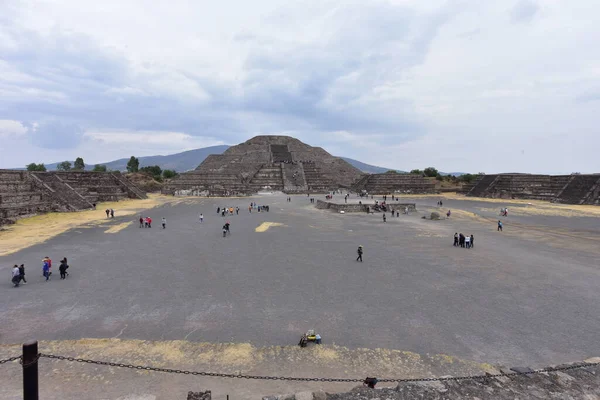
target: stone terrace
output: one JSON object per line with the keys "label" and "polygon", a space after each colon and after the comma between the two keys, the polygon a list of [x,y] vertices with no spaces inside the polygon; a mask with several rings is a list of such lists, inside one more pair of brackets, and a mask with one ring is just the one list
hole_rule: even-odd
{"label": "stone terrace", "polygon": [[119,174],[99,172],[36,172],[5,170],[0,170],[0,224],[10,223],[20,216],[56,211],[72,211],[93,208],[93,203],[105,201],[115,201],[127,198],[145,198],[146,194]]}
{"label": "stone terrace", "polygon": [[364,190],[372,194],[409,193],[421,194],[422,193],[436,193],[435,183],[419,175],[392,173],[385,173],[381,174],[374,174],[360,180],[353,188],[356,191]]}

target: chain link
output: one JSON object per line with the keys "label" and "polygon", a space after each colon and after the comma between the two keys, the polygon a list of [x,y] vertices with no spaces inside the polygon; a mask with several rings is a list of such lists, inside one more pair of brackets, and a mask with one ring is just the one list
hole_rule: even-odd
{"label": "chain link", "polygon": [[[114,367],[159,372],[172,373],[199,376],[260,380],[312,381],[315,382],[363,382],[365,379],[347,378],[314,378],[292,377],[264,376],[203,372],[153,367],[93,360],[39,353],[39,357],[66,361],[110,366]],[[378,382],[400,382],[404,383],[413,382],[450,381],[473,380],[486,380],[498,377],[508,377],[520,375],[528,375],[570,370],[588,367],[592,367],[600,365],[600,361],[596,363],[591,363],[577,364],[559,367],[552,367],[519,373],[505,373],[478,375],[468,376],[431,378],[424,378],[378,379]]]}
{"label": "chain link", "polygon": [[0,360],[0,365],[3,364],[17,360],[20,360],[21,358],[21,356],[17,356],[6,359]]}

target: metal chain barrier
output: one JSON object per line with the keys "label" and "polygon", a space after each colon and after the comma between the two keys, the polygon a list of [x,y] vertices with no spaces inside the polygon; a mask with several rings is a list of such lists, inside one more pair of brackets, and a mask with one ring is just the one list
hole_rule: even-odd
{"label": "metal chain barrier", "polygon": [[[203,372],[162,368],[93,360],[62,356],[40,353],[38,357],[42,357],[51,359],[115,367],[149,371],[181,374],[188,375],[243,379],[266,380],[305,381],[326,382],[363,382],[365,379],[349,378],[313,378],[291,377],[265,376]],[[504,373],[454,377],[428,378],[424,378],[378,379],[378,382],[401,382],[405,383],[412,382],[450,381],[473,380],[485,380],[497,377],[508,377],[522,375],[528,375],[577,369],[581,368],[599,366],[600,362],[595,363],[588,363],[557,367],[552,367],[523,372]],[[21,357],[16,357],[11,359],[13,360]]]}
{"label": "metal chain barrier", "polygon": [[20,356],[17,356],[6,359],[0,360],[0,365],[3,364],[17,360],[21,360],[22,357]]}

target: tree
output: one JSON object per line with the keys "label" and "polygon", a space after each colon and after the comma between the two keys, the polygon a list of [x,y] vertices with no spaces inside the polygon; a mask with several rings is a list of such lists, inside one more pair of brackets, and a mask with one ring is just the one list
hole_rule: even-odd
{"label": "tree", "polygon": [[410,171],[410,174],[418,175],[422,175],[423,173],[424,172],[418,169],[414,169]]}
{"label": "tree", "polygon": [[82,171],[85,169],[85,164],[83,158],[79,157],[77,157],[74,163],[73,169],[75,170]]}
{"label": "tree", "polygon": [[138,172],[139,168],[139,159],[133,156],[132,155],[127,164],[127,171],[130,172]]}
{"label": "tree", "polygon": [[175,170],[171,170],[168,169],[164,170],[163,169],[162,177],[166,179],[171,179],[179,175]]}
{"label": "tree", "polygon": [[466,174],[462,174],[459,178],[459,180],[466,183],[470,183],[476,179],[476,175],[473,175],[468,173]]}
{"label": "tree", "polygon": [[104,165],[96,164],[93,169],[94,172],[105,172],[107,171],[107,167]]}
{"label": "tree", "polygon": [[425,168],[423,172],[424,173],[426,177],[435,177],[438,175],[438,171],[436,168],[432,167],[427,167],[429,168]]}
{"label": "tree", "polygon": [[153,165],[155,166],[146,166],[139,169],[139,172],[141,172],[154,177],[156,176],[160,176],[162,173],[162,169],[157,165]]}
{"label": "tree", "polygon": [[28,171],[46,172],[46,168],[44,164],[45,163],[38,164],[34,163],[31,163],[26,166],[27,170]]}
{"label": "tree", "polygon": [[57,170],[62,171],[67,171],[71,170],[71,162],[67,161],[66,161],[59,163],[57,166]]}

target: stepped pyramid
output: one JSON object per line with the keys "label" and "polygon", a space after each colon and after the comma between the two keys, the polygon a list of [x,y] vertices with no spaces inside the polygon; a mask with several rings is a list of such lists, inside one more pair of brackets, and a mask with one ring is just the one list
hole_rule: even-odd
{"label": "stepped pyramid", "polygon": [[348,188],[355,182],[362,177],[363,173],[342,159],[333,156],[321,148],[310,146],[293,137],[285,136],[257,136],[245,142],[230,148],[220,155],[210,155],[193,171],[182,174],[163,188],[163,193],[201,195],[227,195],[255,193],[262,190],[283,191],[290,193],[325,192],[342,188]]}

